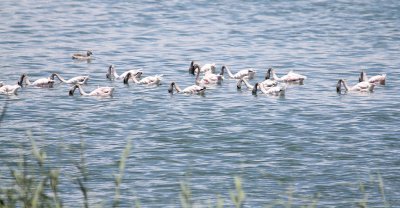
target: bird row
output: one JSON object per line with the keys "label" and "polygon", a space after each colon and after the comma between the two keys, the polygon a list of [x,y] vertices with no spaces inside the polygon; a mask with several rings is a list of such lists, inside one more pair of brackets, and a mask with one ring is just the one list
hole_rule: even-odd
{"label": "bird row", "polygon": [[[227,66],[222,66],[220,74],[215,74],[216,67],[216,63],[201,65],[192,61],[189,68],[189,73],[194,75],[197,69],[197,75],[195,84],[186,88],[182,89],[174,82],[171,83],[168,91],[172,94],[174,90],[179,93],[200,94],[204,94],[206,89],[205,85],[214,84],[219,84],[222,82],[224,73],[226,71],[230,79],[238,79],[237,88],[240,89],[243,82],[255,95],[259,89],[263,94],[284,95],[286,90],[286,84],[278,84],[278,82],[289,83],[297,83],[302,84],[307,77],[296,73],[292,71],[281,77],[277,76],[274,69],[269,68],[264,81],[257,83],[253,86],[246,80],[254,78],[255,70],[249,69],[242,70],[233,75]],[[337,92],[339,93],[351,91],[372,92],[376,84],[385,84],[386,74],[378,75],[372,77],[368,79],[364,71],[360,73],[359,81],[360,82],[353,86],[348,86],[346,81],[342,79],[339,80],[337,84]],[[86,54],[73,54],[72,59],[89,60],[92,58],[92,52],[87,50]],[[128,71],[119,76],[116,73],[112,66],[110,68],[107,77],[112,76],[116,78],[124,77],[129,73],[135,74],[138,71]],[[133,79],[135,83],[144,83],[145,81],[139,81]],[[204,73],[203,78],[199,79],[199,73]],[[151,81],[146,80],[147,83],[151,84]],[[128,83],[125,79],[123,83]],[[158,82],[162,80],[157,79]]]}
{"label": "bird row", "polygon": [[[302,85],[307,78],[306,76],[290,71],[285,75],[278,77],[274,69],[270,68],[266,71],[265,79],[252,85],[248,82],[255,77],[256,72],[253,68],[241,70],[236,73],[232,73],[230,69],[225,65],[222,66],[220,72],[216,73],[216,63],[200,65],[192,60],[189,67],[189,74],[195,75],[194,85],[181,89],[175,81],[169,84],[168,93],[175,93],[173,92],[188,94],[204,94],[208,85],[221,84],[224,79],[224,75],[226,72],[229,78],[237,80],[237,88],[241,89],[243,84],[255,94],[260,91],[261,93],[271,95],[284,95],[287,87],[287,83],[294,83]],[[57,73],[53,73],[49,77],[37,79],[36,81],[30,81],[27,74],[22,74],[17,85],[6,85],[0,82],[0,94],[17,94],[19,89],[26,86],[47,87],[53,87],[56,76],[61,82],[74,85],[69,91],[69,95],[74,95],[75,90],[78,89],[81,95],[96,96],[112,96],[114,89],[113,87],[100,87],[87,94],[81,86],[87,83],[89,76],[77,76],[70,79],[65,79]],[[164,75],[159,75],[149,76],[142,78],[143,73],[140,68],[126,71],[119,75],[114,65],[110,65],[106,73],[106,78],[110,80],[122,80],[125,85],[131,81],[136,84],[145,85],[160,85]],[[377,84],[385,85],[386,74],[378,75],[368,78],[364,71],[360,73],[359,82],[353,86],[348,86],[346,81],[342,79],[339,80],[336,87],[338,93],[351,91],[372,92]],[[86,54],[75,54],[71,57],[75,59],[86,60],[92,58],[92,52],[88,50]]]}

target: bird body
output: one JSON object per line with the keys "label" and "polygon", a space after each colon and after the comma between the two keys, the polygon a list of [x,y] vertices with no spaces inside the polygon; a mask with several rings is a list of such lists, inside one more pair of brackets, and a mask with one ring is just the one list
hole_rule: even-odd
{"label": "bird body", "polygon": [[257,90],[260,89],[263,94],[279,96],[285,95],[286,89],[286,84],[281,84],[276,86],[270,87],[266,87],[262,84],[258,83],[257,82],[253,88],[252,92],[253,94],[257,94]]}
{"label": "bird body", "polygon": [[214,74],[212,73],[214,72],[210,71],[205,72],[205,73],[202,79],[199,79],[199,76],[201,72],[201,68],[199,66],[195,66],[195,71],[197,68],[196,82],[197,85],[201,85],[216,84],[221,84],[222,80],[223,82],[224,76],[223,78],[224,73],[224,69],[221,69],[221,70],[220,74]]}
{"label": "bird body", "polygon": [[69,84],[86,84],[89,78],[89,76],[77,76],[70,79],[66,80],[58,74],[57,73],[53,73],[51,76],[51,80],[52,78],[54,81],[54,77],[57,77],[61,82]]}
{"label": "bird body", "polygon": [[200,72],[203,73],[205,73],[211,71],[213,73],[215,73],[216,65],[215,63],[207,64],[203,64],[205,65],[201,66],[193,61],[192,60],[189,68],[189,72],[190,74],[194,74],[195,70],[195,68],[196,66],[200,68]]}
{"label": "bird body", "polygon": [[0,94],[11,95],[17,95],[17,91],[22,87],[19,85],[4,85],[1,81],[0,84]]}
{"label": "bird body", "polygon": [[375,85],[374,83],[371,83],[367,81],[360,82],[353,86],[348,86],[346,81],[342,79],[340,79],[337,84],[336,88],[338,93],[341,93],[342,89],[342,85],[344,88],[345,92],[349,92],[348,91],[352,92],[356,91],[363,92],[373,92]]}
{"label": "bird body", "polygon": [[105,97],[112,96],[113,92],[114,92],[114,88],[112,87],[100,87],[88,93],[85,92],[81,86],[82,85],[76,84],[70,89],[69,94],[70,96],[74,96],[73,95],[76,89],[79,89],[80,94],[84,96],[94,96]]}
{"label": "bird body", "polygon": [[46,78],[42,78],[35,80],[37,81],[31,82],[29,79],[27,75],[27,74],[24,73],[20,78],[20,81],[18,81],[18,85],[22,87],[23,87],[24,84],[27,85],[41,87],[46,87],[50,88],[53,87],[54,83],[54,80],[50,77]]}
{"label": "bird body", "polygon": [[183,90],[174,82],[172,82],[169,87],[168,92],[172,94],[174,90],[175,89],[178,93],[191,94],[195,94],[204,95],[206,88],[207,87],[195,85],[192,85],[183,89]]}
{"label": "bird body", "polygon": [[232,73],[228,67],[224,66],[223,65],[221,70],[226,70],[228,74],[231,79],[243,79],[241,78],[253,79],[255,75],[256,71],[253,69],[245,69],[241,70],[235,74],[232,74]]}
{"label": "bird body", "polygon": [[92,56],[90,55],[94,54],[90,51],[85,52],[87,53],[82,54],[80,53],[76,53],[72,55],[72,59],[84,60],[88,60],[92,58]]}
{"label": "bird body", "polygon": [[[120,75],[118,75],[114,66],[115,65],[110,65],[106,74],[106,78],[107,78],[111,80],[116,79],[123,79],[130,73],[134,74],[137,78],[140,78],[142,74],[142,73],[139,69],[135,70],[129,70],[124,72]],[[139,72],[141,73],[138,73]]]}
{"label": "bird body", "polygon": [[360,73],[359,82],[368,81],[369,83],[373,83],[378,84],[378,83],[382,85],[385,85],[386,78],[386,74],[377,75],[373,76],[368,79],[368,78],[365,71],[363,71]]}
{"label": "bird body", "polygon": [[160,85],[163,75],[161,75],[149,76],[142,79],[138,80],[136,74],[142,72],[138,72],[134,74],[130,73],[127,74],[124,79],[124,84],[128,84],[129,79],[132,79],[134,83],[138,84],[149,85]]}
{"label": "bird body", "polygon": [[272,78],[277,81],[279,81],[291,83],[298,83],[303,84],[304,80],[308,78],[307,77],[303,75],[301,75],[292,71],[289,71],[288,74],[284,75],[285,76],[279,77],[277,76],[274,69],[270,68],[271,69],[268,69],[267,75],[266,77],[270,78],[271,73],[272,74]]}

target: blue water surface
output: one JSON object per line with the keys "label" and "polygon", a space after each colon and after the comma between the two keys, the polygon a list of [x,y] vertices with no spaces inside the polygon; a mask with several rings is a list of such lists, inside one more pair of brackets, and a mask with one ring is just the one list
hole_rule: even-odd
{"label": "blue water surface", "polygon": [[[30,131],[37,145],[47,152],[47,162],[61,169],[60,193],[65,207],[75,207],[84,201],[77,183],[72,182],[80,173],[74,164],[80,160],[81,140],[85,143],[85,156],[89,173],[88,186],[90,205],[110,206],[115,194],[114,176],[118,171],[118,162],[128,140],[132,141],[132,150],[127,162],[121,188],[122,206],[132,206],[139,201],[142,207],[179,207],[182,180],[191,187],[193,203],[199,207],[207,207],[209,203],[215,205],[218,197],[223,199],[225,207],[233,207],[229,192],[234,190],[234,176],[240,176],[246,196],[244,207],[264,207],[292,197],[293,206],[309,204],[316,198],[318,207],[353,207],[368,194],[368,204],[373,207],[400,206],[400,139],[400,80],[400,1],[326,1],[322,0],[294,1],[108,1],[104,0],[82,1],[0,1],[0,81],[14,85],[22,73],[27,73],[32,80],[49,76],[53,71],[67,78],[80,75],[90,75],[90,80],[83,88],[89,91],[101,86],[115,86],[115,95],[111,98],[93,98],[76,95],[68,96],[69,84],[59,84],[50,89],[29,87],[21,89],[17,96],[0,95],[0,104],[8,106],[0,128],[0,168],[3,181],[7,181],[8,167],[18,160],[20,152],[29,155],[31,143],[28,135]],[[184,87],[194,84],[194,77],[186,72],[192,59],[202,63],[216,63],[218,72],[223,64],[235,71],[253,67],[258,73],[252,83],[263,80],[268,67],[273,67],[280,76],[292,70],[308,77],[303,85],[289,85],[285,96],[279,97],[261,95],[254,96],[246,89],[236,90],[236,80],[225,79],[221,85],[209,87],[205,96],[170,95],[167,91],[168,85],[173,81]],[[124,85],[121,80],[109,81],[105,76],[109,64],[114,64],[118,72],[141,67],[145,75],[164,74],[162,85],[158,87]],[[363,69],[369,76],[387,73],[386,86],[376,86],[374,93],[337,95],[336,88],[337,79],[346,79],[349,84],[356,84]],[[71,54],[92,49],[95,58],[91,62],[71,60]],[[377,180],[379,176],[383,178],[385,197],[381,194]],[[364,194],[360,189],[360,184],[368,184]]]}

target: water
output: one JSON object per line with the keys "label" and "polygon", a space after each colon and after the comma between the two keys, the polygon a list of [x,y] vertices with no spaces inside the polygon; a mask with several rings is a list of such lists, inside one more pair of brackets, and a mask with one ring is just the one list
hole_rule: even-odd
{"label": "water", "polygon": [[[73,164],[78,161],[80,143],[84,139],[90,178],[88,182],[90,203],[110,205],[114,191],[114,174],[118,171],[116,165],[128,140],[132,140],[133,148],[127,163],[122,187],[122,197],[125,205],[133,204],[139,199],[143,207],[179,207],[180,181],[187,181],[190,185],[196,205],[205,205],[209,199],[214,205],[218,194],[224,199],[226,205],[231,206],[229,192],[234,189],[233,176],[241,176],[246,197],[245,207],[262,207],[288,197],[287,190],[293,190],[295,199],[294,204],[301,205],[305,198],[319,194],[318,205],[322,207],[352,207],[365,196],[358,188],[360,182],[367,184],[380,173],[384,181],[386,199],[392,207],[400,206],[399,154],[400,116],[399,94],[400,40],[400,3],[396,1],[226,1],[113,2],[99,0],[86,2],[76,1],[2,1],[0,12],[0,80],[8,84],[16,82],[22,73],[28,73],[33,80],[56,72],[67,78],[79,75],[90,75],[89,84],[84,88],[90,90],[100,86],[114,86],[116,90],[113,98],[68,97],[69,86],[61,84],[51,89],[23,88],[17,96],[0,96],[0,104],[8,103],[8,108],[0,129],[2,174],[8,173],[7,165],[17,160],[22,145],[28,153],[30,144],[26,131],[31,131],[38,145],[48,153],[48,160],[56,163],[63,172],[63,179],[60,184],[64,206],[73,206],[82,199],[78,186],[70,182],[79,173]],[[280,76],[292,69],[308,77],[304,85],[289,86],[285,97],[252,96],[250,91],[236,89],[236,82],[229,79],[207,91],[205,97],[167,94],[168,83],[175,81],[184,87],[193,84],[193,77],[186,72],[192,59],[204,63],[217,63],[218,70],[225,63],[234,71],[250,67],[257,69],[256,80],[262,80],[267,68],[274,67]],[[165,74],[161,87],[124,86],[122,81],[109,81],[104,77],[109,64],[114,64],[119,72],[134,68],[143,68],[145,75]],[[388,73],[387,85],[377,87],[374,93],[337,95],[335,89],[337,79],[344,78],[354,85],[362,68],[370,75]],[[384,206],[376,183],[367,189],[369,205]],[[71,54],[91,49],[96,57],[90,63],[71,60]]]}

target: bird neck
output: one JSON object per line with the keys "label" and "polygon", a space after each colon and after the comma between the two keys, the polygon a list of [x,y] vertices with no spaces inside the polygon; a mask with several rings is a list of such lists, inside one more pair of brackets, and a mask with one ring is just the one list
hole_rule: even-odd
{"label": "bird neck", "polygon": [[182,91],[180,87],[175,83],[174,86],[175,89],[178,93]]}
{"label": "bird neck", "polygon": [[360,73],[359,82],[367,81],[368,79],[365,71],[363,71]]}
{"label": "bird neck", "polygon": [[257,90],[259,84],[257,83],[256,83],[253,88],[252,90],[252,94],[256,95],[257,93],[258,88]]}
{"label": "bird neck", "polygon": [[225,66],[224,68],[225,68],[230,78],[234,78],[234,76],[228,67]]}
{"label": "bird neck", "polygon": [[346,91],[349,91],[349,86],[348,86],[346,81],[344,80],[341,81]]}
{"label": "bird neck", "polygon": [[246,86],[248,88],[252,90],[253,88],[253,87],[246,79],[242,79]]}
{"label": "bird neck", "polygon": [[76,85],[79,90],[80,94],[83,95],[88,95],[90,94],[86,93],[80,85]]}
{"label": "bird neck", "polygon": [[62,82],[66,83],[67,81],[58,74],[57,73],[53,73],[55,74],[52,74],[51,78],[53,81],[55,76],[56,77]]}

